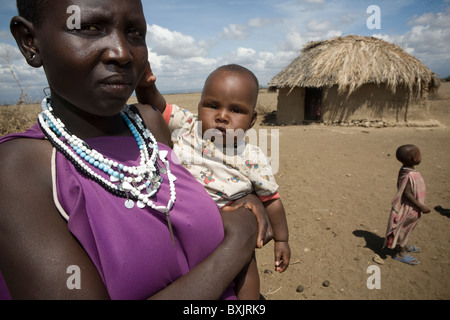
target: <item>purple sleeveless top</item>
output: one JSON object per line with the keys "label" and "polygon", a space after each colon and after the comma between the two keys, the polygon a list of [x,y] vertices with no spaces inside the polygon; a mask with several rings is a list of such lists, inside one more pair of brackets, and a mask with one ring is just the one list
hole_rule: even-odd
{"label": "purple sleeveless top", "polygon": [[[167,286],[196,266],[215,250],[223,239],[224,234],[219,209],[201,185],[180,165],[176,165],[172,160],[172,152],[167,146],[159,144],[160,150],[167,150],[171,171],[178,178],[175,182],[176,192],[176,201],[170,215],[175,237],[175,248],[173,245],[164,214],[150,208],[140,209],[136,206],[132,209],[125,208],[124,203],[125,199],[114,196],[97,184],[79,173],[71,163],[58,151],[56,158],[57,186],[58,201],[69,217],[68,228],[84,248],[97,268],[109,293],[111,299],[134,300],[146,299]],[[86,140],[89,145],[109,158],[128,166],[139,165],[139,152],[134,137],[101,137]],[[45,139],[38,123],[34,126],[24,133],[10,135],[0,138],[0,143],[19,138]],[[164,181],[156,197],[156,204],[166,205],[170,194],[167,177],[163,174]],[[0,299],[10,299],[8,290],[0,271]],[[224,294],[222,299],[236,299],[232,283]]]}

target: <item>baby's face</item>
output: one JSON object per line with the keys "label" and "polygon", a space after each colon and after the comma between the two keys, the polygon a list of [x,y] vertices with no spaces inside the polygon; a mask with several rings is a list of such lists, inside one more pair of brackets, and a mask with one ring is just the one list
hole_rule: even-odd
{"label": "baby's face", "polygon": [[209,129],[218,129],[222,135],[224,145],[234,143],[239,139],[243,138],[245,132],[253,126],[256,119],[256,113],[254,110],[256,104],[257,96],[254,90],[258,90],[252,78],[248,75],[235,72],[225,71],[220,71],[213,75],[206,84],[203,91],[201,100],[198,107],[198,117],[201,122],[202,128],[202,134],[204,138],[213,131],[208,131]]}

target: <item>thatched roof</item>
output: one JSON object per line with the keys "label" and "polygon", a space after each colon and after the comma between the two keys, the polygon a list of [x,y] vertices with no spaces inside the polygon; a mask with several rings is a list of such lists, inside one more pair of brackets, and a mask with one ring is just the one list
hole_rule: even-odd
{"label": "thatched roof", "polygon": [[439,78],[421,62],[396,45],[377,38],[350,35],[343,37],[338,37],[330,40],[310,42],[302,50],[300,55],[282,71],[272,79],[269,85],[269,90],[273,91],[280,88],[309,87],[330,87],[334,85],[339,85],[339,92],[350,94],[365,83],[384,84],[395,93],[397,86],[404,86],[408,88],[412,96],[419,96],[424,89],[432,91],[439,87]]}

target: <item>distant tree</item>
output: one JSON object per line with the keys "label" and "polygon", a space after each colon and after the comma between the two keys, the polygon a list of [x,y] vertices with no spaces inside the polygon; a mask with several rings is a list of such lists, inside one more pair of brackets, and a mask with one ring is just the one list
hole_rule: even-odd
{"label": "distant tree", "polygon": [[17,102],[18,105],[31,103],[31,101],[30,97],[28,93],[28,90],[23,88],[14,71],[13,68],[9,54],[9,50],[5,45],[4,47],[5,53],[5,57],[1,58],[6,61],[7,66],[14,80],[17,84],[21,91],[20,96]]}

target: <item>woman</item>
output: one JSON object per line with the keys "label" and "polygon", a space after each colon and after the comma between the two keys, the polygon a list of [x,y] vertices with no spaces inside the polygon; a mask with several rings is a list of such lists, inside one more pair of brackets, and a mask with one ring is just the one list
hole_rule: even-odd
{"label": "woman", "polygon": [[[32,67],[44,67],[50,88],[50,95],[43,102],[43,110],[36,125],[23,134],[11,135],[0,139],[0,195],[0,269],[8,289],[3,285],[3,296],[9,293],[12,298],[25,299],[202,299],[235,298],[231,282],[250,259],[257,237],[262,237],[267,227],[267,219],[261,206],[253,197],[248,197],[232,208],[237,211],[220,213],[202,187],[181,167],[172,162],[169,133],[159,112],[148,106],[124,107],[143,74],[147,63],[146,25],[141,2],[116,0],[78,1],[55,0],[43,1],[18,0],[19,16],[12,19],[11,30],[22,53]],[[66,282],[70,275],[66,272],[72,265],[80,269],[81,289],[70,289]],[[80,7],[81,28],[70,28],[68,6]],[[223,222],[224,233],[212,232]],[[259,228],[255,219],[250,210],[256,212]],[[0,292],[3,282],[0,276]]]}

